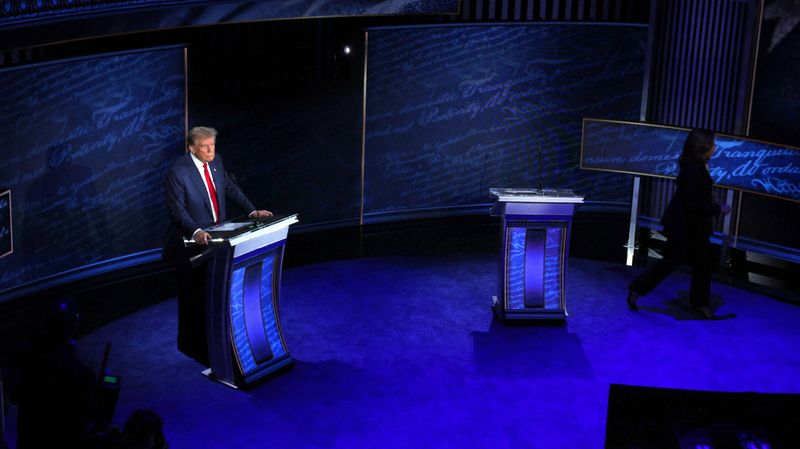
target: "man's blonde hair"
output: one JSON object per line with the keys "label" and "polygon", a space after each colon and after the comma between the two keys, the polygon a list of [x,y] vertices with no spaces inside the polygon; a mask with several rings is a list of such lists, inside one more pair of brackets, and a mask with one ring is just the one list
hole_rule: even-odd
{"label": "man's blonde hair", "polygon": [[211,137],[216,138],[217,134],[218,134],[216,129],[209,127],[198,126],[190,129],[187,135],[186,142],[187,146],[194,145],[201,140],[206,139]]}

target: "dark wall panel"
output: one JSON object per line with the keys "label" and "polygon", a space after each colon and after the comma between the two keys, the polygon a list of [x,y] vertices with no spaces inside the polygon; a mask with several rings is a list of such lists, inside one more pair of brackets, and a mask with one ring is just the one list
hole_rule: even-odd
{"label": "dark wall panel", "polygon": [[[366,117],[364,215],[401,211],[487,204],[489,187],[549,187],[572,188],[592,201],[627,201],[629,185],[627,177],[584,172],[577,169],[582,117],[593,116],[637,119],[640,111],[646,32],[643,27],[561,25],[429,27],[369,31]],[[539,179],[540,149],[543,179]]]}
{"label": "dark wall panel", "polygon": [[223,100],[193,103],[190,113],[190,126],[200,125],[216,127],[219,132],[217,149],[225,158],[226,169],[236,177],[241,187],[257,207],[269,209],[278,214],[298,213],[302,226],[332,223],[358,223],[360,208],[359,200],[360,192],[359,131],[360,101],[357,88],[354,92],[330,90],[320,86],[305,93],[290,97],[254,98],[252,102],[227,103]]}
{"label": "dark wall panel", "polygon": [[800,21],[800,7],[786,8],[787,1],[766,1],[762,21],[760,45],[758,56],[750,121],[749,134],[756,138],[800,146],[800,127],[797,120],[800,115],[800,27],[793,25]]}
{"label": "dark wall panel", "polygon": [[[797,3],[783,0],[766,0],[764,4],[750,120],[749,135],[756,138],[800,147],[800,127],[797,122],[800,115],[800,27],[796,26],[800,18],[800,8]],[[800,213],[800,204],[771,199],[765,199],[751,195],[743,195],[741,209],[747,213],[739,224],[739,234],[745,238],[760,240],[795,248],[800,248]],[[780,217],[780,225],[776,227],[776,220],[766,220],[762,217]],[[795,166],[796,171],[800,173],[800,166]],[[784,232],[791,229],[795,232]],[[799,190],[800,185],[794,185]]]}
{"label": "dark wall panel", "polygon": [[[217,150],[224,156],[227,170],[237,178],[243,190],[256,205],[280,214],[299,213],[300,226],[358,223],[360,211],[360,149],[363,72],[363,33],[351,34],[349,28],[333,26],[329,22],[307,21],[236,26],[215,33],[215,38],[191,46],[189,50],[189,124],[216,127],[219,132]],[[349,56],[342,53],[343,43],[349,43],[354,50]]]}
{"label": "dark wall panel", "polygon": [[[756,20],[759,5],[757,1],[721,0],[696,1],[690,0],[653,0],[651,18],[650,58],[645,118],[647,122],[691,128],[704,128],[731,134],[745,135],[744,126],[751,83],[750,69],[753,62],[752,44],[755,40]],[[671,195],[674,183],[644,179],[643,191],[650,194],[641,198],[640,213],[651,218],[661,217],[666,204],[662,199]]]}
{"label": "dark wall panel", "polygon": [[710,0],[701,2],[690,0],[655,0],[654,20],[651,24],[652,34],[647,121],[685,127],[699,127],[732,134],[742,134],[750,81],[749,76],[752,61],[751,46],[755,30],[756,2],[745,2],[734,0]]}
{"label": "dark wall panel", "polygon": [[163,177],[171,161],[182,152],[184,128],[184,50],[173,48],[54,63],[0,72],[0,135],[3,141],[0,147],[0,184],[13,190],[14,254],[0,260],[0,293],[40,279],[161,247],[167,216],[163,201]]}
{"label": "dark wall panel", "polygon": [[461,18],[467,20],[487,20],[491,21],[504,20],[555,20],[631,22],[646,23],[648,18],[649,2],[640,0],[462,0]]}

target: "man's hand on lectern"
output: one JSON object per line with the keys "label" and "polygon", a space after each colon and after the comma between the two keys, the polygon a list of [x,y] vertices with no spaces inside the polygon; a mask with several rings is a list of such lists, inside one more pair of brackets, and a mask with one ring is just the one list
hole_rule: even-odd
{"label": "man's hand on lectern", "polygon": [[273,216],[273,213],[269,211],[265,210],[256,210],[252,212],[251,212],[249,216],[251,218],[259,218],[257,219],[265,218]]}
{"label": "man's hand on lectern", "polygon": [[209,241],[211,237],[210,233],[200,230],[202,231],[197,232],[194,238],[197,245],[208,245]]}

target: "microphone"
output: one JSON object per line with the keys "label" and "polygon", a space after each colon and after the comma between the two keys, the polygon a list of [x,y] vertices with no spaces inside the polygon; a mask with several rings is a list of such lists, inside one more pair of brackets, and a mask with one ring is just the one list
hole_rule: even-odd
{"label": "microphone", "polygon": [[[232,173],[228,172],[228,177],[234,186],[241,192],[241,188],[238,183],[237,177]],[[261,223],[257,214],[253,217],[252,217],[254,221],[253,220],[254,225],[257,225]]]}

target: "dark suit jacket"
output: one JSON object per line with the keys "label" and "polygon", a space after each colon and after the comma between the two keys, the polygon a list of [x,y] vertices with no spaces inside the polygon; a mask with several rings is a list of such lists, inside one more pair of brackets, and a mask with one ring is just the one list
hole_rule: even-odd
{"label": "dark suit jacket", "polygon": [[[208,196],[204,181],[193,162],[191,154],[187,152],[176,160],[166,177],[166,200],[171,222],[170,230],[165,248],[165,257],[170,259],[171,247],[180,236],[190,238],[198,228],[204,228],[214,224],[212,206]],[[216,187],[220,216],[220,222],[226,220],[227,214],[227,205],[226,198],[230,199],[248,213],[256,209],[236,184],[230,180],[224,168],[221,154],[216,154],[215,159],[208,164]]]}
{"label": "dark suit jacket", "polygon": [[661,221],[664,228],[664,233],[669,239],[694,243],[703,241],[707,242],[712,232],[712,219],[720,213],[720,205],[713,200],[712,191],[712,180],[703,160],[690,160],[680,159],[680,171],[676,181],[677,189],[666,210]]}

